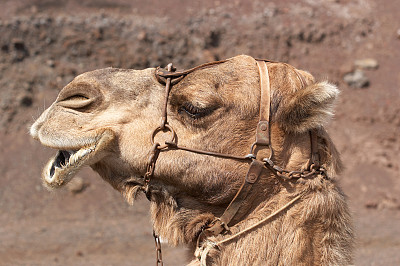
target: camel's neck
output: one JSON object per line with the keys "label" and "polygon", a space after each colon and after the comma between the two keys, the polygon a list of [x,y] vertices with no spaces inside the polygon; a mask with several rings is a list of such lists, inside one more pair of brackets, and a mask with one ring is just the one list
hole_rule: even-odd
{"label": "camel's neck", "polygon": [[348,265],[352,259],[352,233],[349,213],[343,195],[333,182],[317,177],[311,181],[313,185],[305,184],[292,193],[280,193],[276,195],[249,214],[244,220],[230,228],[230,232],[209,238],[203,244],[202,249],[197,250],[198,259],[192,261],[193,265],[199,265],[202,258],[209,265],[335,265]]}
{"label": "camel's neck", "polygon": [[[195,253],[195,257],[200,261],[202,265],[206,264],[209,255],[208,253],[215,249],[219,250],[223,249],[221,247],[228,245],[232,242],[237,242],[241,238],[247,238],[250,233],[257,230],[265,225],[265,224],[270,223],[277,219],[286,212],[299,201],[300,201],[303,196],[305,196],[305,191],[299,193],[290,200],[285,204],[279,208],[274,210],[270,206],[266,206],[256,214],[251,214],[247,220],[252,220],[252,222],[250,223],[245,222],[230,229],[228,233],[223,236],[217,237],[213,239],[204,239],[197,247]],[[209,260],[215,260],[219,257],[224,257],[220,254],[214,257],[210,256]],[[270,212],[268,215],[264,213],[264,217],[260,218],[260,213],[266,212]]]}
{"label": "camel's neck", "polygon": [[[229,232],[225,232],[215,237],[206,238],[202,250],[209,250],[198,252],[199,256],[207,259],[207,265],[261,265],[267,263],[273,265],[346,265],[351,263],[352,241],[351,221],[344,196],[333,181],[318,177],[300,183],[295,187],[287,187],[280,184],[281,190],[267,192],[266,186],[256,186],[260,189],[265,188],[264,194],[256,193],[250,195],[259,195],[252,204],[258,205],[242,217],[244,218],[232,225]],[[195,251],[197,237],[206,224],[214,220],[216,216],[202,207],[194,208],[183,207],[195,204],[195,200],[186,199],[179,202],[165,193],[164,198],[158,197],[151,204],[151,213],[156,233],[171,244],[188,244],[192,249],[191,253]],[[263,197],[259,196],[264,195],[264,200],[257,204],[257,200]],[[194,259],[193,265],[199,264],[200,260]],[[296,198],[302,190],[305,194]],[[212,246],[218,243],[218,247]]]}

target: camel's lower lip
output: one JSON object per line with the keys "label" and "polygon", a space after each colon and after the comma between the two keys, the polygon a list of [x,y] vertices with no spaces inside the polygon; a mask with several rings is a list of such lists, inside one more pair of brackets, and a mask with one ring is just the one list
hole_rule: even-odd
{"label": "camel's lower lip", "polygon": [[53,188],[57,188],[63,186],[71,180],[81,167],[85,165],[90,158],[94,155],[96,148],[96,144],[88,147],[82,148],[78,150],[59,150],[55,156],[51,159],[49,161],[46,165],[43,172],[43,180],[46,187]]}

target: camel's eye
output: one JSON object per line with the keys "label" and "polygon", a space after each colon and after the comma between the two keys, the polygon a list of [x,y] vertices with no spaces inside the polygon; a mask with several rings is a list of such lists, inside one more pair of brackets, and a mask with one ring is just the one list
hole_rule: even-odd
{"label": "camel's eye", "polygon": [[187,115],[190,118],[196,120],[194,119],[199,119],[208,115],[211,114],[214,109],[215,108],[203,108],[197,107],[190,103],[185,103],[178,109],[178,113]]}

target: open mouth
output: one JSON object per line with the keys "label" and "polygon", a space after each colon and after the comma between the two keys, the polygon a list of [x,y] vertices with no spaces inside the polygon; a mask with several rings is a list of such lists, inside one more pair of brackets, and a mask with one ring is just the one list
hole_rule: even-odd
{"label": "open mouth", "polygon": [[[44,136],[39,136],[39,140],[43,143],[52,148],[58,149],[58,150],[55,156],[51,158],[45,166],[42,173],[42,178],[44,186],[50,189],[59,188],[67,184],[84,165],[92,165],[103,159],[108,153],[111,142],[115,139],[115,134],[110,130],[106,128],[103,132],[95,132],[94,137],[87,137],[78,139],[71,141],[75,145],[68,148],[65,147],[68,141],[64,141],[61,143],[64,147],[58,147],[57,142],[52,142]],[[82,143],[82,147],[76,146],[77,143]]]}
{"label": "open mouth", "polygon": [[93,157],[96,149],[96,145],[95,145],[77,150],[59,150],[57,153],[46,165],[43,172],[43,180],[46,186],[50,188],[55,188],[60,187],[64,185],[70,181],[82,166],[86,165],[89,159]]}

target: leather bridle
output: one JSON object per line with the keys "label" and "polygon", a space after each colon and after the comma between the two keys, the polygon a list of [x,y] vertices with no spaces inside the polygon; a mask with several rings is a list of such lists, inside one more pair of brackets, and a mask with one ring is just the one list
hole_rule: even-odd
{"label": "leather bridle", "polygon": [[[319,165],[319,156],[317,142],[317,134],[315,130],[309,130],[311,150],[310,158],[307,165],[304,170],[295,171],[291,171],[281,168],[273,163],[274,155],[271,145],[270,124],[270,106],[271,102],[270,87],[270,82],[267,64],[273,62],[268,60],[255,60],[259,70],[260,80],[260,91],[261,89],[259,120],[256,130],[255,142],[251,145],[249,154],[242,156],[233,155],[184,147],[178,145],[175,131],[168,123],[167,114],[168,98],[171,88],[180,81],[187,75],[197,70],[206,68],[229,61],[230,59],[208,63],[186,70],[177,72],[175,68],[169,63],[166,69],[156,68],[155,75],[160,84],[165,84],[165,96],[162,114],[161,124],[152,132],[151,137],[152,149],[148,160],[146,172],[144,175],[144,184],[143,189],[148,199],[151,200],[151,192],[150,181],[154,174],[155,165],[160,152],[168,150],[175,149],[211,156],[250,162],[250,166],[242,185],[221,216],[217,218],[209,224],[202,230],[198,237],[197,243],[198,249],[208,237],[215,236],[229,230],[230,223],[237,214],[240,207],[247,197],[252,187],[257,181],[262,173],[263,169],[268,169],[277,177],[290,180],[296,180],[300,178],[308,178],[315,175],[320,175],[327,179],[326,171],[323,167]],[[264,147],[270,150],[269,156],[261,160],[257,159],[255,153],[256,148]],[[161,144],[155,141],[155,136],[161,132],[165,132],[170,133],[170,139]],[[157,250],[157,265],[163,265],[161,254],[161,248],[158,236],[154,234]],[[303,87],[307,85],[303,76],[292,66],[288,65],[294,70]]]}

